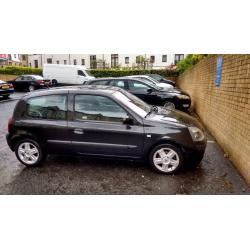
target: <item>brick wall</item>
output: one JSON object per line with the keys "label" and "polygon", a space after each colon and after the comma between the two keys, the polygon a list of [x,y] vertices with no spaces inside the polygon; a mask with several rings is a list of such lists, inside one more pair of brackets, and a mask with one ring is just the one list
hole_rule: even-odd
{"label": "brick wall", "polygon": [[224,150],[228,154],[230,159],[250,184],[250,55],[223,55],[223,61],[221,85],[217,88],[214,83],[216,71],[216,62],[217,56],[210,56],[204,59],[192,68],[186,71],[178,77],[177,85],[190,94],[192,99],[192,106],[201,119],[204,124]]}

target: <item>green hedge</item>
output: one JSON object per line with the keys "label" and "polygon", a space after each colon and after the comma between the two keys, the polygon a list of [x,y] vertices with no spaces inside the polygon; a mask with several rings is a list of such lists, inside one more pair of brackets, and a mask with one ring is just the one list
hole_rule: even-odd
{"label": "green hedge", "polygon": [[[90,72],[96,77],[120,77],[130,75],[136,75],[153,73],[155,74],[159,74],[165,77],[176,76],[178,76],[178,72],[174,70],[159,69],[159,70],[154,69],[152,70],[147,70],[127,69],[121,69],[123,70],[117,69],[91,69]],[[35,74],[42,75],[42,69],[38,68],[25,67],[17,66],[3,66],[5,67],[0,67],[0,74],[18,75],[29,74]]]}
{"label": "green hedge", "polygon": [[151,74],[149,73],[155,74],[159,74],[163,76],[164,77],[169,77],[178,76],[178,72],[174,70],[158,69],[160,70],[142,70],[128,69],[130,70],[125,69],[121,70],[117,69],[93,69],[89,71],[91,72],[90,73],[96,77],[120,77],[130,75],[136,75]]}
{"label": "green hedge", "polygon": [[18,75],[29,74],[43,75],[42,74],[42,69],[38,68],[23,67],[19,66],[7,66],[5,67],[0,67],[0,74]]}

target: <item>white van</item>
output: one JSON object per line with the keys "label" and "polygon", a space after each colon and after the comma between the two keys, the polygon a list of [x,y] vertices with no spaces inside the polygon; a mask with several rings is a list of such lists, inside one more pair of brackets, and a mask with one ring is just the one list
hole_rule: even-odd
{"label": "white van", "polygon": [[83,84],[87,81],[96,78],[90,74],[86,69],[84,66],[72,65],[51,64],[44,64],[43,67],[43,78],[51,80],[52,84],[57,85],[76,85]]}

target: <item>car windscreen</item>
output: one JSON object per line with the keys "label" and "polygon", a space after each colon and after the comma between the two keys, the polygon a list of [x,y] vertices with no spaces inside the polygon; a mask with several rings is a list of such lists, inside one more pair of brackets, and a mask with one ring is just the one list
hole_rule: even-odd
{"label": "car windscreen", "polygon": [[136,113],[141,117],[145,117],[150,111],[151,110],[151,106],[150,106],[144,102],[140,99],[133,95],[128,92],[125,92],[117,91],[113,93],[113,96],[124,104]]}

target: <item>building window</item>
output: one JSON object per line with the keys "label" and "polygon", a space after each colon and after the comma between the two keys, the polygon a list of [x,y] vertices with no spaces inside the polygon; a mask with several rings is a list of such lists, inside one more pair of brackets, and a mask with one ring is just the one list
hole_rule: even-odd
{"label": "building window", "polygon": [[125,64],[129,64],[129,57],[125,57]]}
{"label": "building window", "polygon": [[38,60],[34,60],[34,67],[37,68],[38,68]]}
{"label": "building window", "polygon": [[26,55],[22,55],[22,60],[26,60]]}
{"label": "building window", "polygon": [[64,64],[66,65],[67,64],[67,60],[64,60]]}
{"label": "building window", "polygon": [[140,56],[136,56],[136,63],[141,63],[141,60],[142,56],[138,55]]}
{"label": "building window", "polygon": [[118,67],[118,54],[111,54],[111,67],[113,68]]}
{"label": "building window", "polygon": [[90,55],[90,68],[94,69],[97,68],[96,55]]}
{"label": "building window", "polygon": [[82,63],[80,64],[85,65],[85,59],[82,59],[81,61]]}
{"label": "building window", "polygon": [[78,60],[74,59],[74,65],[77,65],[77,61]]}
{"label": "building window", "polygon": [[167,62],[167,55],[162,55],[162,62]]}
{"label": "building window", "polygon": [[47,62],[48,64],[52,64],[52,58],[47,58]]}
{"label": "building window", "polygon": [[29,63],[29,67],[33,66],[31,64],[31,63]]}
{"label": "building window", "polygon": [[184,59],[184,54],[175,54],[175,64]]}
{"label": "building window", "polygon": [[56,63],[59,64],[59,60],[57,60]]}
{"label": "building window", "polygon": [[155,56],[150,56],[150,63],[155,63]]}

